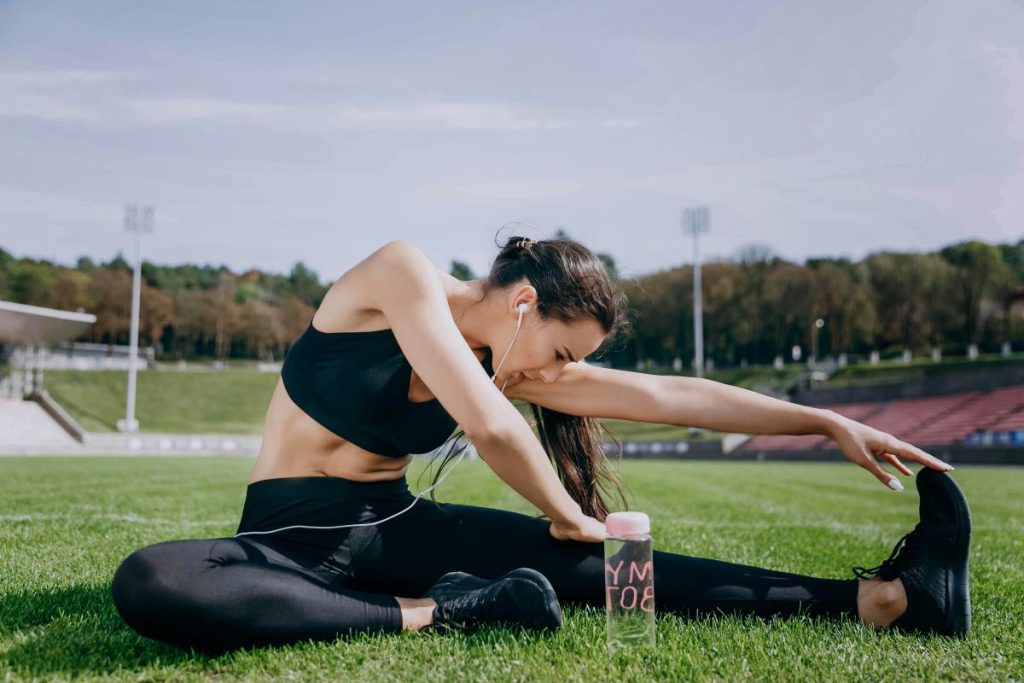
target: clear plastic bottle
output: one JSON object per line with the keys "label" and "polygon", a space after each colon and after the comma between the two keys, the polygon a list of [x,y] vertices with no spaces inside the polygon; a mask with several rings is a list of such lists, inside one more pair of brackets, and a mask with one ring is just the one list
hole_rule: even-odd
{"label": "clear plastic bottle", "polygon": [[656,628],[654,602],[653,541],[650,533],[649,516],[641,512],[615,512],[608,515],[605,521],[607,536],[605,542],[605,577],[607,620],[607,645],[610,653],[633,644],[645,644],[654,645],[656,641]]}

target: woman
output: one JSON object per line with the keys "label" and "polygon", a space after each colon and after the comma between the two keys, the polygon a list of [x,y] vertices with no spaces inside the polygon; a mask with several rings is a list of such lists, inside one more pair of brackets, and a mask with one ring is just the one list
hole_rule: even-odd
{"label": "woman", "polygon": [[[137,550],[121,563],[112,582],[113,599],[122,617],[141,634],[185,647],[209,650],[332,638],[346,633],[431,628],[466,629],[502,621],[551,630],[563,624],[559,600],[604,605],[603,545],[608,490],[623,493],[603,454],[597,418],[614,418],[752,433],[830,434],[847,457],[887,484],[897,481],[876,461],[876,455],[911,476],[899,456],[925,465],[917,476],[922,519],[878,568],[854,567],[854,579],[818,578],[660,551],[655,552],[655,594],[659,609],[688,614],[715,611],[764,615],[812,614],[921,631],[962,634],[969,626],[966,565],[970,520],[961,491],[945,472],[951,466],[896,438],[826,410],[798,406],[708,380],[654,376],[588,365],[579,360],[603,350],[626,328],[624,295],[614,289],[600,258],[569,238],[537,241],[516,236],[506,242],[486,279],[463,282],[441,272],[410,242],[391,241],[340,277],[287,355],[266,415],[261,448],[251,473],[238,532],[234,538],[168,541]],[[404,476],[414,453],[429,452],[443,443],[457,424],[496,474],[545,514],[546,520],[499,509],[421,501],[411,495]],[[510,401],[512,397],[530,402],[541,440]],[[496,369],[490,366],[495,351],[503,353]]]}

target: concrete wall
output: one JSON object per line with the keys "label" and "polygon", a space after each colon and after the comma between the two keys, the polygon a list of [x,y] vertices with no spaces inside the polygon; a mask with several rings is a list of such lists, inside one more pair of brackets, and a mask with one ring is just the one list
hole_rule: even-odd
{"label": "concrete wall", "polygon": [[[945,446],[928,448],[926,452],[942,460],[955,465],[962,464],[1024,465],[1024,447],[994,446],[966,447],[968,446]],[[823,461],[850,462],[838,449],[817,449],[813,450],[778,451],[774,450],[748,451],[736,451],[723,455],[722,460],[792,461],[818,462]],[[913,463],[902,457],[901,459],[909,466]]]}

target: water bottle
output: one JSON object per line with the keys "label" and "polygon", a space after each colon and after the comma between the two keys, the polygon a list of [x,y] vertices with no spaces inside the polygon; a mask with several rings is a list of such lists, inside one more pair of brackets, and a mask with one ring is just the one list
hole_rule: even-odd
{"label": "water bottle", "polygon": [[655,645],[656,640],[654,598],[653,541],[650,532],[649,516],[641,512],[613,512],[606,517],[605,524],[607,533],[605,543],[605,578],[607,625],[607,645],[610,653],[633,644]]}

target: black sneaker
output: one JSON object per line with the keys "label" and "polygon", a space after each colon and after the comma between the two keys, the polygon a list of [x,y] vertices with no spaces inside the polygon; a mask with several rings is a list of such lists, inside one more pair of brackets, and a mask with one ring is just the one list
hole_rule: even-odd
{"label": "black sneaker", "polygon": [[947,473],[924,467],[916,474],[916,484],[919,494],[919,521],[913,530],[899,539],[889,558],[874,568],[852,567],[856,577],[866,579],[876,575],[885,580],[900,578],[907,593],[907,611],[889,625],[908,631],[963,636],[970,630],[971,618],[968,571],[968,554],[971,531],[971,516],[967,501],[961,489]]}
{"label": "black sneaker", "polygon": [[435,629],[471,631],[484,624],[515,623],[529,628],[558,630],[563,624],[562,611],[554,589],[543,574],[531,568],[520,568],[511,571],[496,579],[485,579],[463,572],[451,572],[442,576],[422,597],[434,599],[438,603],[433,612],[434,622],[430,628]]}

